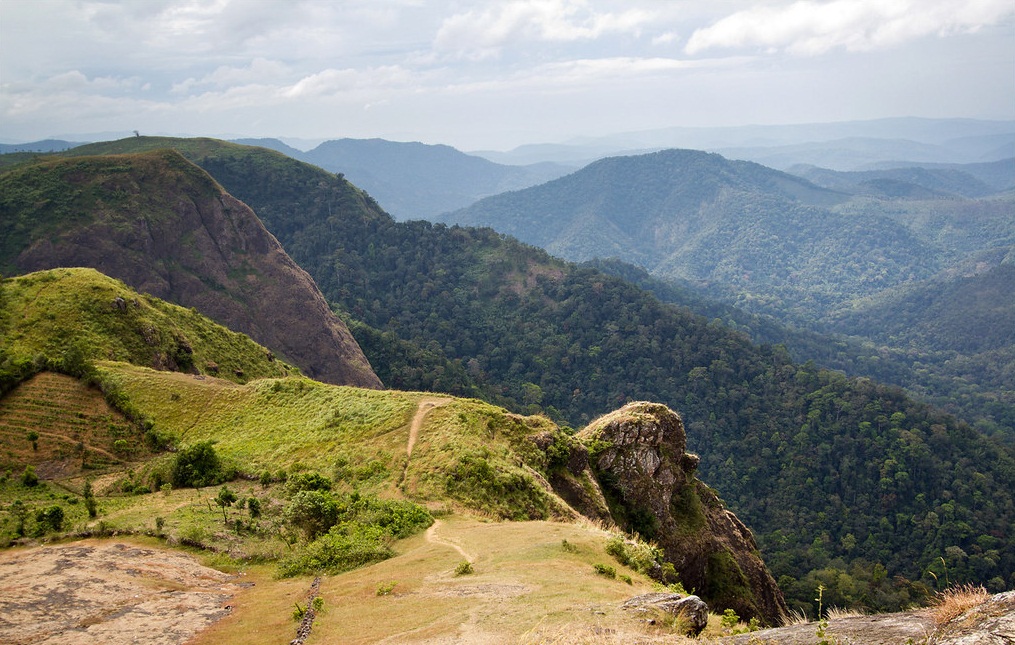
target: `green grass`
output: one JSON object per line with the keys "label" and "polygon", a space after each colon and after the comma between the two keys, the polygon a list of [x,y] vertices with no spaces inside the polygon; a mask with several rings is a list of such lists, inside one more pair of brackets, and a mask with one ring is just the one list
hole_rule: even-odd
{"label": "green grass", "polygon": [[327,385],[305,378],[263,379],[244,385],[211,378],[201,380],[123,364],[102,364],[99,369],[124,392],[135,405],[156,422],[156,429],[178,436],[184,446],[212,439],[219,454],[235,462],[244,473],[258,474],[264,470],[310,468],[332,478],[338,463],[353,471],[373,461],[382,463],[382,472],[392,476],[404,455],[408,438],[408,427],[421,394],[379,391]]}
{"label": "green grass", "polygon": [[243,335],[229,330],[191,309],[186,309],[147,295],[142,295],[120,282],[91,269],[76,268],[48,270],[3,280],[2,285],[6,313],[0,333],[7,355],[13,359],[43,356],[53,362],[111,360],[206,372],[215,364],[221,377],[239,380],[285,375],[296,370],[271,358],[268,351]]}

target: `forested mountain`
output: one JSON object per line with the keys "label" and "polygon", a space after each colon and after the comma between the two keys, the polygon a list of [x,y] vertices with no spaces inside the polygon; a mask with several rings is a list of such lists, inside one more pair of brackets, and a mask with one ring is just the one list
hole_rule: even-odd
{"label": "forested mountain", "polygon": [[732,161],[717,155],[687,150],[669,150],[651,154],[603,159],[571,175],[543,185],[482,200],[470,207],[441,217],[444,222],[491,227],[571,260],[615,257],[644,267],[658,277],[684,279],[699,283],[742,307],[811,321],[857,297],[867,296],[907,280],[929,277],[941,268],[932,246],[917,237],[905,226],[876,212],[862,211],[840,214],[828,208],[849,201],[850,196],[753,163]]}
{"label": "forested mountain", "polygon": [[[674,150],[646,155],[605,159],[559,180],[522,191],[487,198],[464,210],[442,216],[445,220],[493,227],[573,260],[615,257],[642,267],[658,278],[686,284],[681,302],[712,316],[713,305],[685,300],[693,290],[757,314],[766,314],[795,327],[825,333],[833,330],[858,337],[834,342],[794,333],[793,355],[902,386],[971,419],[985,419],[991,430],[1015,439],[1015,405],[1005,367],[1011,346],[973,354],[931,343],[933,335],[909,338],[867,335],[872,326],[850,325],[876,302],[881,313],[874,318],[889,328],[914,324],[912,314],[888,324],[885,316],[914,307],[892,299],[921,284],[933,289],[958,277],[976,275],[1001,264],[1015,242],[1015,198],[1009,193],[992,194],[1002,170],[1012,163],[978,164],[968,173],[959,168],[897,169],[853,174],[814,169],[808,174],[827,187],[822,191],[809,182],[795,185],[798,192],[785,191],[781,172],[700,152]],[[991,320],[1003,337],[1012,324],[1008,297],[999,292],[1000,305],[984,298],[951,302],[944,295],[958,292],[944,289],[936,309],[953,319],[960,311],[975,320]],[[748,325],[756,332],[763,325],[756,320]],[[974,200],[961,194],[987,194]]]}
{"label": "forested mountain", "polygon": [[[1015,553],[1009,528],[1015,520],[1015,466],[1010,452],[952,417],[913,401],[899,390],[792,362],[783,348],[752,345],[744,335],[663,302],[628,283],[595,270],[573,266],[487,229],[452,228],[420,222],[396,223],[339,177],[266,151],[206,141],[138,140],[110,143],[100,150],[123,152],[144,145],[176,146],[251,207],[332,300],[395,350],[410,341],[420,352],[392,351],[387,356],[444,357],[457,367],[450,380],[460,384],[464,374],[479,392],[518,411],[539,412],[576,426],[631,399],[664,402],[683,414],[690,448],[701,454],[700,477],[719,486],[729,506],[757,532],[763,554],[791,598],[810,599],[818,580],[827,586],[833,604],[859,603],[883,609],[904,604],[936,583],[928,571],[951,580],[979,580],[994,589],[1015,584]],[[786,180],[782,187],[821,200],[830,194],[798,180]]]}
{"label": "forested mountain", "polygon": [[[1011,371],[1015,361],[1015,339],[1003,340],[1012,334],[1013,301],[1007,294],[1015,292],[1015,285],[1009,284],[1007,266],[990,270],[988,275],[932,279],[882,294],[878,299],[860,304],[841,319],[829,321],[827,332],[784,325],[769,315],[754,314],[710,298],[691,285],[655,278],[642,268],[616,260],[597,260],[585,263],[645,289],[663,301],[675,304],[749,335],[757,344],[784,345],[796,363],[812,361],[824,367],[904,387],[911,394],[976,425],[978,429],[1015,446],[1015,375]],[[918,303],[928,303],[941,320],[920,311]],[[906,316],[894,321],[894,312],[908,312]],[[893,334],[882,333],[882,329],[895,329]],[[908,301],[894,304],[895,297]],[[993,341],[985,346],[980,339]]]}
{"label": "forested mountain", "polygon": [[333,172],[342,174],[357,186],[367,191],[396,219],[431,219],[440,213],[461,208],[487,196],[540,184],[569,172],[570,168],[552,163],[512,166],[497,164],[483,158],[466,154],[446,145],[395,142],[378,139],[363,140],[341,139],[323,143],[312,150],[293,156]]}
{"label": "forested mountain", "polygon": [[209,175],[174,151],[165,149],[126,156],[47,158],[0,172],[0,270],[9,275],[60,267],[91,267],[117,278],[142,291],[197,310],[253,337],[314,377],[331,383],[376,387],[381,384],[343,322],[336,317],[309,276],[293,262],[247,206],[225,192]]}
{"label": "forested mountain", "polygon": [[[1015,157],[1009,157],[998,161],[960,164],[951,163],[947,164],[886,162],[872,165],[871,170],[902,168],[920,168],[930,170],[953,169],[970,175],[990,186],[997,192],[1011,190],[1015,185]],[[796,172],[792,168],[789,172]]]}

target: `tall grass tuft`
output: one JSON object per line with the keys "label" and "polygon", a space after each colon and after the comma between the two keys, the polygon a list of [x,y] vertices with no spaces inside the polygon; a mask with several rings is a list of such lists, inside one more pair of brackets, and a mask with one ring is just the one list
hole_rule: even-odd
{"label": "tall grass tuft", "polygon": [[982,585],[965,584],[951,587],[944,590],[937,596],[934,607],[933,617],[936,625],[945,625],[959,616],[966,611],[987,601],[991,596]]}

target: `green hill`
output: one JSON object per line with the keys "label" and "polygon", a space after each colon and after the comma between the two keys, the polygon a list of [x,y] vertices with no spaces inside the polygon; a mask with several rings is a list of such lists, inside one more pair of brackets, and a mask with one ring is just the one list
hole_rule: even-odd
{"label": "green hill", "polygon": [[[195,375],[208,374],[238,382],[267,377],[278,377],[297,372],[242,334],[231,332],[198,313],[136,292],[119,282],[90,269],[56,269],[3,280],[0,291],[0,395],[6,394],[40,370],[57,370],[101,385],[102,393],[78,385],[70,378],[39,377],[35,395],[9,394],[0,406],[0,436],[9,450],[0,457],[0,470],[20,471],[28,463],[40,468],[40,474],[69,476],[89,465],[93,468],[148,457],[166,438],[153,430],[149,419],[126,399],[116,384],[101,377],[92,366],[97,361],[115,360]],[[42,435],[29,452],[25,438],[31,431]]]}
{"label": "green hill", "polygon": [[250,340],[247,336],[230,331],[193,310],[177,306],[138,292],[94,270],[77,268],[49,270],[6,279],[2,283],[0,321],[5,359],[12,364],[24,361],[59,364],[69,361],[68,372],[86,361],[107,360],[127,362],[158,369],[215,375],[240,382],[252,379],[283,376],[297,371],[275,358],[270,351]]}

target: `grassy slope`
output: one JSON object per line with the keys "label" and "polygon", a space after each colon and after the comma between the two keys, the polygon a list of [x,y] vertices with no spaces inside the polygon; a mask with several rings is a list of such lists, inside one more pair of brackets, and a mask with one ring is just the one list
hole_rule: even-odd
{"label": "grassy slope", "polygon": [[392,470],[399,449],[404,453],[408,437],[408,428],[419,394],[377,391],[325,385],[305,378],[263,379],[241,386],[219,379],[198,380],[120,364],[101,367],[118,383],[135,404],[156,420],[159,427],[179,436],[185,445],[214,439],[218,451],[241,464],[245,472],[275,471],[299,464],[331,475],[334,463],[342,456],[357,465],[379,455],[387,455],[392,462],[383,464],[386,471]]}
{"label": "grassy slope", "polygon": [[31,359],[40,354],[57,360],[71,348],[75,348],[85,360],[116,360],[148,365],[187,367],[188,362],[197,371],[208,372],[210,362],[218,365],[219,374],[234,380],[286,375],[296,370],[269,357],[269,352],[244,335],[230,331],[198,313],[134,291],[120,282],[91,269],[55,269],[4,280],[0,286],[4,305],[0,318],[0,333],[9,356]]}

